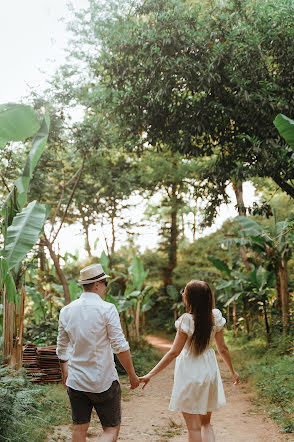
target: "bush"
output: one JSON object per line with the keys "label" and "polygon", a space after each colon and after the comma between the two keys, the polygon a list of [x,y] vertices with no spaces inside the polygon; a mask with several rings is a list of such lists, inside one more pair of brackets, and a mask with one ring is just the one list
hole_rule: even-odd
{"label": "bush", "polygon": [[294,404],[292,399],[294,395],[293,362],[293,351],[289,350],[291,346],[290,337],[274,336],[271,345],[262,340],[249,340],[242,337],[234,337],[232,333],[227,333],[227,339],[232,350],[234,360],[237,368],[243,378],[248,380],[254,387],[262,404],[281,427],[284,432],[290,433],[294,432]]}
{"label": "bush", "polygon": [[61,384],[55,385],[38,386],[30,382],[22,372],[22,374],[10,371],[3,366],[0,370],[0,440],[7,440],[15,442],[31,441],[38,442],[44,441],[51,426],[70,423],[70,412],[67,398],[64,388]]}

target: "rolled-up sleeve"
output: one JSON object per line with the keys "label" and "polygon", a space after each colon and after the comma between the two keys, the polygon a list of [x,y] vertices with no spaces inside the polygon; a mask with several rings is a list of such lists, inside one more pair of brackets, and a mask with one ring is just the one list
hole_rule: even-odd
{"label": "rolled-up sleeve", "polygon": [[68,335],[64,327],[64,325],[62,319],[62,311],[60,314],[58,330],[57,344],[56,353],[59,359],[66,360],[70,359],[69,358],[69,353],[68,349],[70,340]]}
{"label": "rolled-up sleeve", "polygon": [[115,305],[111,305],[111,306],[107,314],[106,324],[108,336],[110,341],[113,352],[116,354],[126,351],[130,349],[129,344],[126,340],[122,329],[118,312]]}

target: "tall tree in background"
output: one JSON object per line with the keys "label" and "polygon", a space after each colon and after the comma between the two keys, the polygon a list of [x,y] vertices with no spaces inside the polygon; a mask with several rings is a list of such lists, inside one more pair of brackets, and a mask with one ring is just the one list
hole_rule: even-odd
{"label": "tall tree in background", "polygon": [[[77,15],[71,26],[73,37],[71,56],[73,61],[78,58],[87,64],[89,68],[83,90],[87,89],[88,100],[95,107],[99,96],[108,106],[108,112],[121,128],[121,132],[132,145],[142,149],[147,142],[154,147],[164,145],[183,154],[196,156],[213,155],[213,166],[206,169],[203,173],[204,184],[210,183],[208,195],[207,222],[211,223],[215,214],[215,208],[226,198],[226,186],[234,176],[240,183],[253,176],[269,176],[286,192],[293,197],[294,189],[291,180],[294,175],[291,153],[278,139],[278,134],[272,124],[277,112],[291,113],[294,96],[293,81],[294,52],[292,43],[294,35],[293,5],[286,0],[280,0],[274,5],[268,2],[247,0],[243,2],[236,0],[218,4],[205,2],[189,5],[186,1],[158,0],[133,3],[122,8],[114,1],[110,4],[90,2],[89,9],[84,13]],[[66,80],[70,82],[70,70],[63,68],[67,75]]]}
{"label": "tall tree in background", "polygon": [[140,158],[138,169],[140,176],[140,184],[145,191],[146,196],[156,194],[160,192],[162,196],[156,205],[150,207],[150,202],[147,213],[151,218],[155,216],[156,221],[161,227],[161,234],[162,238],[161,245],[162,250],[167,256],[167,263],[163,267],[163,283],[165,287],[173,284],[173,271],[177,264],[177,254],[179,239],[179,232],[180,217],[187,201],[186,196],[193,188],[196,195],[199,182],[197,179],[197,173],[201,166],[196,160],[186,160],[178,153],[170,153],[166,148],[162,148],[161,152],[157,153],[151,150],[146,150]]}

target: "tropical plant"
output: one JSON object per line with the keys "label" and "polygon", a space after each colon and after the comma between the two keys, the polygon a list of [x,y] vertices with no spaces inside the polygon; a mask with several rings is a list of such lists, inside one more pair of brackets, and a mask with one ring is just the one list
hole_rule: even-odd
{"label": "tropical plant", "polygon": [[[274,224],[272,229],[263,226],[259,223],[248,217],[237,217],[236,220],[242,227],[238,234],[245,240],[245,245],[263,258],[264,262],[263,267],[267,270],[275,272],[276,278],[276,287],[277,307],[281,309],[282,314],[283,332],[287,333],[289,326],[289,297],[288,280],[287,263],[291,256],[293,241],[293,222],[292,217],[284,221],[277,222],[274,215]],[[241,244],[244,245],[244,240]]]}
{"label": "tropical plant", "polygon": [[[151,298],[154,292],[153,288],[149,285],[145,285],[145,281],[148,275],[149,271],[145,271],[141,260],[136,255],[132,261],[130,266],[128,268],[128,275],[126,278],[124,290],[119,292],[120,293],[116,296],[107,295],[107,299],[115,304],[122,316],[127,334],[129,336],[129,330],[128,325],[134,320],[136,338],[140,338],[141,317],[143,329],[145,325],[145,313],[153,307],[155,301]],[[124,276],[120,273],[117,278]]]}
{"label": "tropical plant", "polygon": [[3,341],[3,354],[7,361],[10,356],[10,364],[20,368],[22,364],[22,350],[25,292],[25,270],[23,264],[23,259],[36,243],[42,231],[49,209],[36,201],[32,201],[27,205],[29,185],[36,165],[45,148],[49,129],[49,119],[46,114],[40,124],[36,113],[30,106],[14,104],[8,104],[0,106],[0,141],[2,149],[10,141],[21,141],[35,134],[22,174],[14,183],[1,209],[2,223],[2,234],[4,238],[4,246],[1,251],[0,266],[0,288],[3,293],[4,312]]}

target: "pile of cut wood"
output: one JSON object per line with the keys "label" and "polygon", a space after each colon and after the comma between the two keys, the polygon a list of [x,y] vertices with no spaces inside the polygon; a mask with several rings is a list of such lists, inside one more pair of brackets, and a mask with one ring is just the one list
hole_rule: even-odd
{"label": "pile of cut wood", "polygon": [[58,358],[56,354],[56,346],[53,346],[37,348],[36,346],[31,344],[24,345],[23,356],[23,366],[25,367],[29,377],[32,382],[40,382],[44,383],[53,382],[61,382],[62,379],[60,365]]}

